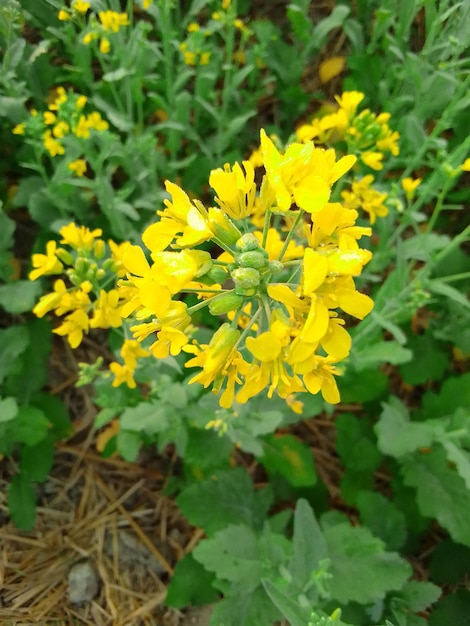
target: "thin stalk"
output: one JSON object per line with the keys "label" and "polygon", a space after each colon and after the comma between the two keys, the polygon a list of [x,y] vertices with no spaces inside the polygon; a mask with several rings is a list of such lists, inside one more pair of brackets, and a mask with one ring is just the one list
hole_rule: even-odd
{"label": "thin stalk", "polygon": [[296,229],[300,222],[303,216],[304,212],[301,208],[287,236],[282,249],[279,256],[278,260],[281,261],[287,250],[289,244],[294,234]]}

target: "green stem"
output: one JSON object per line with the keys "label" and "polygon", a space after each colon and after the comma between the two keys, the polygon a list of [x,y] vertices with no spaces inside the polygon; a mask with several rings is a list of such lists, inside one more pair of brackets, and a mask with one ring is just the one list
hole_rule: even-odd
{"label": "green stem", "polygon": [[217,297],[218,296],[213,296],[215,297],[210,298],[190,307],[187,310],[187,314],[191,316],[194,313],[199,310],[200,310],[209,305],[209,304],[213,299]]}
{"label": "green stem", "polygon": [[264,308],[260,307],[259,307],[255,314],[252,317],[246,328],[244,330],[237,341],[233,349],[235,351],[238,347],[244,340],[248,335],[251,330],[252,327],[256,322],[260,316]]}
{"label": "green stem", "polygon": [[469,278],[470,278],[470,272],[463,272],[456,274],[452,275],[443,277],[438,278],[442,282],[452,282],[462,280]]}
{"label": "green stem", "polygon": [[303,210],[299,210],[299,212],[287,236],[282,249],[279,256],[278,260],[281,261],[287,250],[289,244],[295,232],[295,231],[303,216],[304,212]]}
{"label": "green stem", "polygon": [[267,239],[271,221],[271,217],[272,213],[270,209],[267,209],[265,215],[265,220],[263,229],[262,242],[262,247],[264,248],[266,247]]}

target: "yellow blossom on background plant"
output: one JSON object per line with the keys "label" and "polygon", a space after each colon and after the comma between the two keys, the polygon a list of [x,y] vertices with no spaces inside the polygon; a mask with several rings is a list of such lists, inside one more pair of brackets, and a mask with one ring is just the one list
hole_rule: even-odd
{"label": "yellow blossom on background plant", "polygon": [[67,167],[79,177],[83,177],[87,169],[87,165],[85,160],[83,159],[77,159],[77,160],[70,162]]}
{"label": "yellow blossom on background plant", "polygon": [[417,187],[421,184],[422,180],[420,177],[415,179],[408,177],[401,180],[402,187],[405,192],[407,199],[411,199],[414,197]]}

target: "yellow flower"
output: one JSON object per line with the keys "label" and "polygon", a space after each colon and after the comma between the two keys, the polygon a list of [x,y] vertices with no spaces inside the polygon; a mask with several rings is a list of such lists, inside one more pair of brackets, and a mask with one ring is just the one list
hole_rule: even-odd
{"label": "yellow flower", "polygon": [[83,249],[88,250],[92,249],[96,238],[102,235],[102,229],[95,229],[92,231],[86,227],[82,226],[78,227],[75,223],[71,222],[71,223],[61,228],[59,232],[62,237],[61,242],[71,246],[73,248],[79,250]]}
{"label": "yellow flower", "polygon": [[18,124],[13,128],[12,133],[16,135],[24,135],[25,133],[25,123],[22,123]]}
{"label": "yellow flower", "polygon": [[223,10],[227,10],[230,6],[231,4],[231,0],[222,0],[222,8]]}
{"label": "yellow flower", "polygon": [[76,103],[76,107],[77,109],[81,109],[84,108],[87,102],[87,97],[83,95],[80,95],[77,99]]}
{"label": "yellow flower", "polygon": [[58,13],[58,19],[61,21],[66,21],[71,19],[71,16],[66,9],[60,9]]}
{"label": "yellow flower", "polygon": [[361,154],[361,159],[364,163],[366,165],[372,169],[379,170],[383,169],[383,164],[382,162],[384,157],[383,153],[379,152],[370,151],[366,151]]}
{"label": "yellow flower", "polygon": [[421,184],[422,180],[420,177],[415,179],[408,177],[401,180],[402,187],[405,192],[407,198],[412,199],[415,194],[416,188]]}
{"label": "yellow flower", "polygon": [[46,314],[59,306],[64,295],[67,291],[64,281],[61,279],[54,281],[53,292],[42,296],[39,301],[32,310],[35,315],[40,318],[44,317]]}
{"label": "yellow flower", "polygon": [[118,387],[123,384],[126,384],[130,389],[136,388],[136,383],[133,376],[135,370],[133,368],[129,368],[127,365],[123,365],[117,362],[111,362],[109,366],[110,371],[114,374],[115,377],[112,383],[112,387]]}
{"label": "yellow flower", "polygon": [[388,209],[384,203],[387,197],[387,193],[381,193],[373,188],[372,184],[375,178],[371,175],[367,175],[360,179],[354,181],[350,191],[344,190],[341,194],[345,207],[349,209],[357,209],[361,208],[369,214],[371,224],[375,223],[377,217],[385,217],[388,213]]}
{"label": "yellow flower", "polygon": [[29,280],[35,280],[43,275],[53,274],[57,274],[61,273],[63,269],[63,265],[57,257],[56,252],[58,246],[54,240],[47,242],[46,247],[46,254],[37,253],[32,255],[32,264],[34,269],[29,274]]}
{"label": "yellow flower", "polygon": [[83,159],[78,159],[76,160],[71,162],[66,166],[79,177],[83,177],[87,169],[87,164],[85,160]]}
{"label": "yellow flower", "polygon": [[153,0],[143,0],[143,7],[146,11],[149,8]]}
{"label": "yellow flower", "polygon": [[211,171],[209,181],[210,186],[214,189],[217,195],[216,200],[217,204],[233,219],[242,219],[252,214],[256,195],[256,186],[254,178],[254,169],[252,164],[248,161],[243,161],[244,173],[238,162],[231,168],[229,164],[224,164],[224,170],[219,168]]}
{"label": "yellow flower", "polygon": [[49,153],[51,157],[55,157],[55,156],[64,154],[65,150],[62,144],[58,141],[52,137],[52,132],[48,129],[43,136],[43,140],[44,146]]}
{"label": "yellow flower", "polygon": [[68,315],[60,326],[52,331],[59,335],[67,337],[67,341],[73,349],[77,348],[80,344],[83,338],[83,334],[88,331],[89,325],[88,315],[83,310],[79,309]]}
{"label": "yellow flower", "polygon": [[92,32],[90,32],[85,34],[82,40],[82,43],[85,45],[89,45],[93,40],[97,38],[97,34]]}
{"label": "yellow flower", "polygon": [[210,60],[211,53],[208,51],[206,51],[201,54],[199,58],[199,65],[208,65]]}
{"label": "yellow flower", "polygon": [[340,74],[343,70],[345,66],[345,57],[340,56],[336,56],[328,59],[320,64],[319,70],[319,74],[320,82],[324,84],[328,82]]}
{"label": "yellow flower", "polygon": [[76,126],[72,130],[76,137],[86,139],[90,136],[90,132],[86,117],[83,115],[81,115]]}
{"label": "yellow flower", "polygon": [[261,130],[261,144],[267,180],[275,193],[277,204],[276,210],[283,212],[288,211],[294,202],[299,208],[311,213],[322,209],[329,199],[332,185],[355,164],[356,157],[350,155],[343,157],[336,162],[334,150],[326,150],[315,148],[312,141],[304,144],[294,143],[288,146],[284,155],[279,152],[263,130]]}
{"label": "yellow flower", "polygon": [[55,124],[56,120],[57,119],[55,114],[50,111],[45,111],[43,115],[45,125],[51,125]]}
{"label": "yellow flower", "polygon": [[464,171],[470,171],[470,158],[467,158],[461,166],[461,169]]}
{"label": "yellow flower", "polygon": [[195,32],[199,31],[200,27],[196,22],[192,22],[188,25],[187,30],[189,32]]}
{"label": "yellow flower", "polygon": [[355,114],[358,106],[362,101],[365,97],[363,93],[356,91],[348,91],[350,92],[345,92],[340,96],[334,96],[339,105],[341,109],[345,112],[348,119],[351,119]]}
{"label": "yellow flower", "polygon": [[108,130],[109,126],[108,122],[102,118],[100,112],[95,111],[87,115],[87,125],[89,129],[94,129],[98,131],[103,131]]}
{"label": "yellow flower", "polygon": [[69,126],[66,122],[62,121],[60,121],[53,127],[52,132],[52,134],[57,138],[63,138],[69,131]]}
{"label": "yellow flower", "polygon": [[118,13],[113,11],[107,10],[109,11],[100,11],[98,14],[99,19],[104,29],[108,31],[117,32],[119,31],[120,27],[129,25],[129,21],[128,17],[126,13]]}
{"label": "yellow flower", "polygon": [[49,108],[51,111],[58,110],[61,104],[65,103],[67,100],[67,93],[64,87],[60,86],[56,88],[52,97],[52,102],[49,104]]}
{"label": "yellow flower", "polygon": [[222,372],[231,354],[240,335],[240,330],[231,327],[229,323],[224,323],[220,327],[214,334],[209,344],[200,348],[193,349],[193,346],[186,346],[186,351],[191,352],[195,351],[197,356],[190,360],[184,365],[187,367],[202,366],[202,371],[191,379],[189,383],[199,382],[207,387],[213,382],[218,373]]}
{"label": "yellow flower", "polygon": [[119,304],[119,294],[117,290],[111,290],[108,292],[102,289],[97,301],[94,304],[93,317],[90,322],[90,328],[101,328],[106,329],[111,327],[116,328],[122,325],[122,319],[121,310],[122,308]]}
{"label": "yellow flower", "polygon": [[109,40],[107,38],[103,38],[100,40],[99,49],[102,54],[106,54],[109,53],[111,47],[110,44]]}
{"label": "yellow flower", "polygon": [[72,8],[76,11],[80,13],[86,13],[90,7],[90,3],[83,0],[74,0],[72,4]]}
{"label": "yellow flower", "polygon": [[184,51],[183,53],[184,63],[187,65],[192,66],[196,65],[196,55],[194,52],[188,51]]}
{"label": "yellow flower", "polygon": [[130,369],[135,369],[137,365],[137,360],[140,358],[148,358],[150,355],[148,351],[141,347],[138,341],[134,340],[128,340],[126,339],[123,343],[120,352],[126,366]]}

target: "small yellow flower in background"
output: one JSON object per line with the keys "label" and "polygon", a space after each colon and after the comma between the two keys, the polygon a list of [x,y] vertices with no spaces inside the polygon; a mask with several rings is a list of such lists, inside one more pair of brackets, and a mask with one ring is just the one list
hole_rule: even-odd
{"label": "small yellow flower in background", "polygon": [[66,244],[77,250],[80,249],[91,250],[94,245],[95,239],[102,235],[102,229],[95,229],[92,231],[86,227],[82,226],[78,227],[73,221],[71,223],[61,228],[59,232],[62,237],[61,243]]}
{"label": "small yellow flower in background", "polygon": [[78,177],[83,177],[87,169],[87,164],[85,160],[83,159],[78,159],[76,160],[71,162],[67,165],[68,169],[75,173]]}
{"label": "small yellow flower in background", "polygon": [[210,60],[211,53],[208,51],[201,53],[199,60],[199,65],[208,65],[208,64]]}
{"label": "small yellow flower in background", "polygon": [[111,46],[109,41],[107,38],[103,38],[100,40],[99,49],[102,54],[106,54],[109,53]]}
{"label": "small yellow flower in background", "polygon": [[421,183],[423,179],[419,178],[414,179],[409,177],[408,177],[401,180],[402,187],[405,192],[407,199],[411,199],[414,197],[416,189]]}
{"label": "small yellow flower in background", "polygon": [[222,8],[223,10],[227,10],[230,6],[231,4],[231,0],[222,0]]}
{"label": "small yellow flower in background", "polygon": [[72,4],[72,8],[76,11],[80,13],[86,13],[90,7],[91,6],[89,2],[82,0],[74,0]]}
{"label": "small yellow flower in background", "polygon": [[66,21],[71,19],[71,16],[68,11],[64,9],[60,9],[58,13],[58,19],[61,21]]}
{"label": "small yellow flower in background", "polygon": [[18,124],[13,128],[12,133],[16,135],[24,135],[25,133],[25,123],[22,123]]}
{"label": "small yellow flower in background", "polygon": [[243,30],[245,27],[245,23],[240,19],[238,18],[234,20],[233,24],[235,28],[239,30]]}
{"label": "small yellow flower in background", "polygon": [[55,114],[50,111],[45,111],[43,115],[45,125],[51,125],[55,124],[57,118]]}
{"label": "small yellow flower in background", "polygon": [[97,38],[97,34],[95,33],[89,33],[85,34],[82,40],[82,43],[85,45],[89,45],[93,40]]}
{"label": "small yellow flower in background", "polygon": [[83,95],[80,95],[77,99],[76,105],[77,109],[81,109],[84,108],[87,102],[87,97]]}
{"label": "small yellow flower in background", "polygon": [[221,19],[221,15],[220,12],[213,12],[211,16],[213,20],[215,20],[217,21]]}
{"label": "small yellow flower in background", "polygon": [[184,63],[187,65],[191,66],[195,66],[196,64],[196,55],[194,52],[188,51],[184,51],[183,53]]}
{"label": "small yellow flower in background", "polygon": [[66,122],[62,121],[60,121],[54,126],[52,130],[52,134],[57,138],[63,138],[69,131],[69,126]]}
{"label": "small yellow flower in background", "polygon": [[63,265],[56,255],[57,247],[56,241],[51,240],[46,245],[46,254],[37,253],[32,255],[32,264],[34,269],[29,274],[29,279],[33,281],[43,275],[58,274],[63,270]]}
{"label": "small yellow flower in background", "polygon": [[58,86],[51,95],[51,101],[49,105],[49,111],[56,111],[59,109],[60,105],[67,101],[67,93],[63,86]]}
{"label": "small yellow flower in background", "polygon": [[345,92],[340,96],[335,96],[335,98],[338,103],[340,107],[346,114],[350,118],[354,116],[360,103],[361,103],[365,96],[362,92],[354,91]]}
{"label": "small yellow flower in background", "polygon": [[150,6],[151,5],[153,0],[143,0],[143,5],[142,5],[145,10],[147,10]]}
{"label": "small yellow flower in background", "polygon": [[328,82],[340,74],[343,70],[345,66],[345,57],[341,57],[337,56],[329,59],[320,64],[319,71],[319,76],[320,80],[323,84]]}
{"label": "small yellow flower in background", "polygon": [[107,10],[109,11],[101,11],[97,14],[102,25],[105,30],[110,31],[117,33],[121,27],[130,25],[129,19],[126,13],[118,13],[113,11]]}
{"label": "small yellow flower in background", "polygon": [[387,197],[387,193],[382,193],[373,188],[374,177],[370,174],[358,180],[354,180],[350,190],[345,190],[340,193],[345,207],[349,209],[357,210],[363,208],[369,215],[371,224],[375,223],[377,217],[385,217],[388,213],[388,209],[384,203]]}
{"label": "small yellow flower in background", "polygon": [[54,333],[66,337],[69,344],[72,348],[77,348],[80,344],[83,338],[84,332],[87,332],[89,328],[89,320],[87,314],[82,310],[77,310],[67,316],[62,324],[57,328],[53,330]]}
{"label": "small yellow flower in background", "polygon": [[195,22],[191,22],[188,26],[187,28],[187,32],[196,32],[200,30],[200,28],[199,24]]}
{"label": "small yellow flower in background", "polygon": [[62,144],[58,141],[52,137],[52,132],[48,129],[43,136],[43,142],[44,146],[49,153],[51,157],[55,157],[55,156],[64,154],[65,150]]}
{"label": "small yellow flower in background", "polygon": [[379,152],[367,151],[361,154],[361,160],[370,168],[375,170],[379,170],[383,169],[383,164],[382,162],[384,157],[383,153]]}
{"label": "small yellow flower in background", "polygon": [[461,168],[464,171],[470,171],[470,158],[467,158],[462,165]]}

